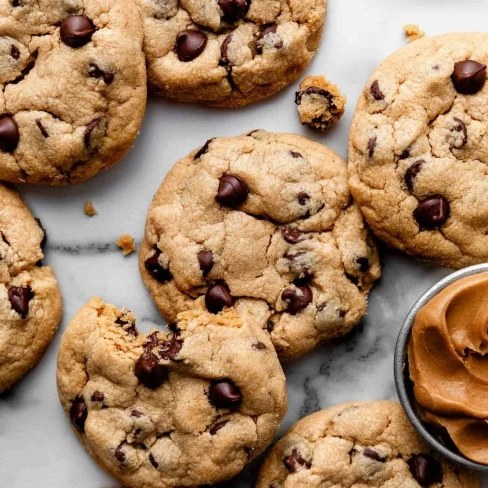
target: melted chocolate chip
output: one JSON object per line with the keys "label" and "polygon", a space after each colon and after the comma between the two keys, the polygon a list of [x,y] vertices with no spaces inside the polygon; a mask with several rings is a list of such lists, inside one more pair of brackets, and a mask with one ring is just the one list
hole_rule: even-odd
{"label": "melted chocolate chip", "polygon": [[201,270],[204,277],[206,277],[214,266],[214,262],[213,255],[212,251],[208,250],[201,250],[198,255],[198,259],[200,270]]}
{"label": "melted chocolate chip", "polygon": [[12,43],[10,53],[11,57],[17,60],[20,58],[20,52],[18,48],[14,45]]}
{"label": "melted chocolate chip", "polygon": [[435,483],[441,483],[443,475],[441,464],[435,459],[433,457],[426,454],[421,454],[419,455],[414,455],[409,459],[408,464],[412,475],[417,482],[423,487],[427,487]]}
{"label": "melted chocolate chip", "polygon": [[132,409],[131,416],[138,418],[142,417],[144,415],[139,411],[134,409],[133,411]]}
{"label": "melted chocolate chip", "polygon": [[242,394],[237,386],[231,380],[222,380],[212,383],[209,389],[209,400],[216,408],[235,408],[242,401]]}
{"label": "melted chocolate chip", "polygon": [[225,421],[224,421],[214,424],[210,430],[210,434],[212,435],[216,435],[216,433],[224,427],[228,422],[226,419]]}
{"label": "melted chocolate chip", "polygon": [[378,462],[385,462],[385,459],[382,457],[380,455],[377,451],[371,448],[367,447],[363,450],[363,456]]}
{"label": "melted chocolate chip", "polygon": [[307,239],[305,235],[297,229],[287,228],[286,227],[281,229],[281,233],[284,240],[290,244],[296,244],[301,242]]}
{"label": "melted chocolate chip", "polygon": [[288,303],[286,310],[286,312],[292,315],[296,315],[302,310],[306,308],[313,300],[313,293],[311,289],[307,286],[297,286],[299,287],[285,289],[282,293],[281,297],[283,301]]}
{"label": "melted chocolate chip", "polygon": [[40,246],[42,249],[44,248],[47,242],[47,232],[39,218],[35,218],[36,223],[37,223],[41,230],[43,234],[43,237],[41,241]]}
{"label": "melted chocolate chip", "polygon": [[17,147],[19,142],[20,136],[18,126],[13,117],[8,115],[0,116],[0,151],[9,153],[13,153]]}
{"label": "melted chocolate chip", "polygon": [[377,137],[375,136],[369,139],[367,147],[368,155],[371,159],[373,157],[377,144]]}
{"label": "melted chocolate chip", "polygon": [[158,388],[168,377],[168,371],[166,367],[159,364],[156,356],[152,353],[145,353],[137,362],[135,366],[135,375],[142,384],[148,388],[153,390]]}
{"label": "melted chocolate chip", "polygon": [[296,473],[300,468],[310,469],[311,463],[303,458],[297,449],[293,449],[290,455],[285,458],[284,462],[287,468],[291,473]]}
{"label": "melted chocolate chip", "polygon": [[224,40],[221,46],[221,62],[224,64],[228,64],[229,62],[227,55],[229,45],[232,40],[232,35],[228,35]]}
{"label": "melted chocolate chip", "polygon": [[126,458],[126,455],[122,449],[122,445],[124,444],[122,444],[118,446],[114,453],[117,460],[122,463],[125,462]]}
{"label": "melted chocolate chip", "polygon": [[245,16],[249,8],[249,6],[246,0],[218,0],[218,4],[221,9],[223,13],[223,19],[228,22],[235,22],[241,18]]}
{"label": "melted chocolate chip", "polygon": [[356,259],[357,264],[359,264],[361,273],[364,273],[369,269],[370,265],[369,259],[365,257],[360,257]]}
{"label": "melted chocolate chip", "polygon": [[149,456],[149,460],[152,466],[156,469],[157,469],[159,465],[156,461],[152,453],[150,453]]}
{"label": "melted chocolate chip", "polygon": [[229,289],[225,283],[221,282],[222,283],[217,283],[209,287],[206,293],[205,298],[205,303],[207,308],[210,313],[216,314],[223,310],[225,307],[229,308],[233,306],[233,299],[230,293]]}
{"label": "melted chocolate chip", "polygon": [[206,46],[208,38],[203,32],[196,30],[185,30],[178,33],[176,40],[175,51],[180,61],[185,62],[189,62],[197,58],[204,50]]}
{"label": "melted chocolate chip", "polygon": [[310,196],[306,193],[302,192],[297,195],[297,196],[299,204],[303,206],[308,204],[307,203],[309,202],[310,198]]}
{"label": "melted chocolate chip", "polygon": [[11,305],[12,309],[20,315],[24,319],[27,317],[29,309],[29,304],[30,300],[34,297],[32,290],[29,286],[24,287],[22,286],[13,286],[8,289],[8,298]]}
{"label": "melted chocolate chip", "polygon": [[421,170],[423,165],[425,164],[425,160],[419,160],[415,162],[407,169],[407,170],[404,177],[404,180],[407,187],[410,191],[413,191],[414,185],[414,180]]}
{"label": "melted chocolate chip", "polygon": [[60,28],[60,35],[63,42],[68,46],[74,48],[78,48],[87,44],[91,39],[95,31],[95,27],[90,19],[83,15],[74,15],[64,19]]}
{"label": "melted chocolate chip", "polygon": [[265,344],[264,343],[257,341],[259,342],[253,343],[252,348],[256,350],[267,350],[267,348]]}
{"label": "melted chocolate chip", "polygon": [[194,159],[194,160],[199,159],[202,155],[206,154],[209,148],[210,143],[214,140],[216,139],[214,138],[212,138],[206,141],[206,142],[199,151],[195,154]]}
{"label": "melted chocolate chip", "polygon": [[450,213],[450,207],[448,202],[443,196],[430,196],[419,202],[417,209],[414,212],[414,216],[419,225],[420,229],[433,229],[441,226],[448,220]]}
{"label": "melted chocolate chip", "polygon": [[466,145],[468,141],[468,137],[467,128],[464,122],[460,119],[456,117],[452,118],[456,123],[454,130],[457,132],[461,132],[463,137],[460,144],[453,146],[459,149],[460,148]]}
{"label": "melted chocolate chip", "polygon": [[407,149],[405,149],[400,156],[400,159],[403,160],[409,158],[410,154],[410,151]]}
{"label": "melted chocolate chip", "polygon": [[81,432],[84,432],[84,428],[85,424],[88,414],[88,410],[84,399],[80,397],[76,397],[71,406],[69,414],[70,416],[70,420],[72,424],[75,428]]}
{"label": "melted chocolate chip", "polygon": [[216,201],[222,205],[233,207],[237,207],[246,200],[249,190],[246,183],[239,177],[232,175],[225,175],[219,179],[219,183],[218,192],[215,198]]}
{"label": "melted chocolate chip", "polygon": [[372,84],[370,88],[370,92],[373,97],[376,101],[381,101],[385,99],[385,96],[382,92],[380,88],[378,80],[375,80]]}
{"label": "melted chocolate chip", "polygon": [[95,129],[99,124],[101,119],[95,119],[88,124],[85,129],[83,139],[85,147],[88,148],[90,145],[90,141],[92,134]]}
{"label": "melted chocolate chip", "polygon": [[181,349],[183,345],[183,341],[176,338],[176,336],[172,336],[170,340],[162,342],[159,350],[159,354],[162,360],[175,360],[176,357]]}
{"label": "melted chocolate chip", "polygon": [[97,66],[93,64],[91,64],[88,69],[88,73],[90,77],[97,78],[102,78],[105,84],[109,85],[113,82],[115,77],[114,73],[110,72],[106,72],[102,70]]}
{"label": "melted chocolate chip", "polygon": [[291,156],[296,159],[300,159],[299,158],[303,159],[303,155],[301,153],[293,151],[290,151]]}
{"label": "melted chocolate chip", "polygon": [[103,402],[105,398],[104,394],[102,392],[96,391],[92,394],[91,399],[91,401],[94,402]]}
{"label": "melted chocolate chip", "polygon": [[48,138],[49,136],[49,135],[42,123],[41,119],[36,119],[36,124],[39,129],[41,133],[44,138]]}
{"label": "melted chocolate chip", "polygon": [[486,65],[485,65],[473,60],[466,60],[455,64],[453,73],[451,77],[454,87],[458,93],[468,95],[478,93],[483,87],[486,80]]}
{"label": "melted chocolate chip", "polygon": [[267,35],[271,33],[276,33],[277,31],[277,25],[274,23],[270,23],[272,24],[267,24],[263,26],[260,30],[258,37],[258,39],[262,39]]}
{"label": "melted chocolate chip", "polygon": [[114,322],[119,325],[123,328],[126,333],[136,338],[139,334],[135,324],[130,321],[126,320],[122,318],[119,318]]}
{"label": "melted chocolate chip", "polygon": [[155,254],[154,254],[146,260],[144,264],[146,269],[152,277],[160,283],[165,283],[171,280],[172,276],[169,270],[162,267],[159,263],[158,259],[162,251],[156,250]]}

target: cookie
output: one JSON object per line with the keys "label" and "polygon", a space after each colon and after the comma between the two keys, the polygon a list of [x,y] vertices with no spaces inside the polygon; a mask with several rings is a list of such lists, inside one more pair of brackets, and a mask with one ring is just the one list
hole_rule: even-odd
{"label": "cookie", "polygon": [[324,131],[328,129],[343,116],[345,108],[346,99],[341,93],[338,87],[327,80],[322,76],[308,76],[301,82],[299,91],[295,94],[295,102],[297,106],[300,122],[313,128]]}
{"label": "cookie", "polygon": [[483,33],[463,33],[420,39],[393,54],[371,76],[358,103],[350,134],[350,180],[351,190],[367,221],[379,237],[396,248],[449,267],[458,268],[487,261],[488,257],[488,114],[482,109],[488,101],[488,85],[485,81],[488,58],[488,35]]}
{"label": "cookie", "polygon": [[0,184],[0,393],[8,388],[39,362],[58,327],[62,311],[61,296],[55,276],[51,268],[42,264],[43,254],[42,248],[46,240],[46,233],[39,220],[33,218],[29,210],[18,194]]}
{"label": "cookie", "polygon": [[432,450],[422,441],[408,420],[399,404],[387,401],[343,404],[317,412],[302,419],[272,448],[259,473],[256,488],[313,487],[333,486],[339,488],[356,488],[368,486],[417,488],[421,487],[468,488],[478,488],[480,484],[475,473],[452,464]]}
{"label": "cookie", "polygon": [[137,0],[144,26],[144,48],[147,60],[149,84],[155,93],[180,101],[202,103],[208,105],[224,107],[238,107],[266,98],[283,89],[295,80],[311,60],[318,48],[326,13],[327,0],[293,0],[289,1],[253,0]]}
{"label": "cookie", "polygon": [[134,315],[126,310],[120,310],[94,297],[84,306],[67,327],[59,349],[57,378],[60,400],[77,436],[91,456],[123,485],[135,488],[155,488],[212,484],[232,477],[269,445],[277,432],[287,407],[284,375],[270,340],[250,316],[238,316],[233,309],[217,316],[204,311],[184,312],[168,333],[153,330],[147,335],[137,332]]}
{"label": "cookie", "polygon": [[142,28],[137,9],[131,0],[46,0],[41,3],[35,0],[0,0],[0,179],[14,182],[59,185],[84,181],[118,162],[132,145],[141,125],[145,109],[146,97],[145,63],[142,48]]}
{"label": "cookie", "polygon": [[148,214],[145,234],[140,253],[140,267],[143,278],[158,308],[170,322],[175,320],[177,313],[189,309],[206,308],[214,314],[233,305],[239,310],[248,309],[269,332],[281,359],[292,359],[312,349],[320,342],[349,332],[366,312],[367,295],[380,273],[377,251],[359,211],[350,198],[345,161],[327,147],[297,135],[255,131],[240,137],[214,139],[175,164],[156,194]]}

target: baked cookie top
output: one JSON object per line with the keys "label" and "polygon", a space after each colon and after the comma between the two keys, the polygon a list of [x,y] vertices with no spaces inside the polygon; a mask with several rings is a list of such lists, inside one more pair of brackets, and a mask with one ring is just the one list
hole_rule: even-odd
{"label": "baked cookie top", "polygon": [[262,465],[255,488],[334,487],[340,488],[381,487],[409,487],[479,488],[479,482],[475,473],[452,464],[428,448],[418,435],[408,420],[399,404],[387,401],[342,404],[307,416],[294,425],[273,448]]}
{"label": "baked cookie top", "polygon": [[214,313],[233,305],[240,311],[250,309],[258,322],[269,331],[280,358],[290,359],[314,348],[320,341],[341,335],[352,329],[366,312],[367,294],[381,273],[376,247],[357,208],[351,201],[347,181],[346,164],[338,155],[326,147],[301,136],[255,131],[245,136],[213,139],[174,166],[157,192],[149,211],[140,256],[141,273],[159,309],[169,321],[174,321],[179,311],[204,307]]}
{"label": "baked cookie top", "polygon": [[326,13],[327,0],[136,0],[142,15],[145,36],[144,47],[147,60],[149,82],[155,92],[179,101],[198,102],[210,105],[234,107],[248,104],[270,96],[292,83],[309,63],[318,48]]}
{"label": "baked cookie top", "polygon": [[45,231],[39,221],[34,218],[18,194],[0,184],[0,392],[9,387],[39,361],[52,338],[60,322],[62,309],[60,292],[53,272],[50,267],[42,265],[43,254],[42,250],[46,237]]}
{"label": "baked cookie top", "polygon": [[146,102],[145,62],[142,50],[142,27],[136,7],[131,0],[0,0],[0,179],[16,182],[59,185],[83,181],[108,168],[120,160],[133,143],[141,124]]}
{"label": "baked cookie top", "polygon": [[351,129],[349,161],[351,190],[366,219],[377,235],[392,246],[449,267],[458,268],[486,261],[488,257],[488,113],[483,107],[488,103],[488,86],[485,82],[488,59],[488,33],[458,33],[418,40],[390,56],[371,76],[359,101]]}
{"label": "baked cookie top", "polygon": [[57,375],[58,389],[62,405],[83,445],[94,459],[125,486],[136,488],[158,488],[212,484],[232,477],[270,444],[277,432],[287,407],[285,378],[269,337],[249,316],[239,316],[232,310],[216,316],[204,311],[191,311],[181,314],[171,333],[152,331],[147,335],[138,333],[133,315],[126,310],[120,310],[96,297],[84,306],[67,327],[59,350]]}

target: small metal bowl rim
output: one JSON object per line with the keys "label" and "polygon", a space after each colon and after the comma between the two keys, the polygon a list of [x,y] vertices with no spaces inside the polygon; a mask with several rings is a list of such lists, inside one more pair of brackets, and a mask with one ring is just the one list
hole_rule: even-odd
{"label": "small metal bowl rim", "polygon": [[404,371],[405,359],[413,325],[417,313],[435,296],[446,287],[458,280],[466,277],[484,272],[488,272],[488,264],[479,264],[459,270],[449,275],[435,284],[420,297],[408,314],[400,330],[396,345],[394,356],[394,375],[397,392],[401,403],[410,421],[424,440],[433,448],[449,459],[465,467],[481,471],[488,471],[488,465],[481,464],[470,460],[464,456],[451,451],[432,434],[427,429],[416,413],[411,403],[404,380]]}

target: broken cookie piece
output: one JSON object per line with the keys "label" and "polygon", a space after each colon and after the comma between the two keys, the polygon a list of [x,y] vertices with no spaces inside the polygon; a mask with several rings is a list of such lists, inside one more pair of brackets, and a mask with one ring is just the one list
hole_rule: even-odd
{"label": "broken cookie piece", "polygon": [[97,214],[97,213],[91,201],[89,199],[85,204],[84,211],[87,216],[92,217]]}
{"label": "broken cookie piece", "polygon": [[313,128],[324,131],[328,129],[343,116],[346,99],[341,93],[338,87],[327,80],[322,76],[309,76],[304,79],[300,85],[300,89],[296,94],[295,102],[297,106],[300,120],[303,125],[307,125]]}
{"label": "broken cookie piece", "polygon": [[406,38],[409,43],[419,39],[423,37],[425,37],[425,32],[421,31],[418,25],[414,24],[406,24],[403,28]]}
{"label": "broken cookie piece", "polygon": [[116,243],[117,246],[122,249],[123,253],[124,256],[130,254],[136,250],[136,247],[133,239],[132,236],[128,235],[129,234],[125,234],[120,236]]}

